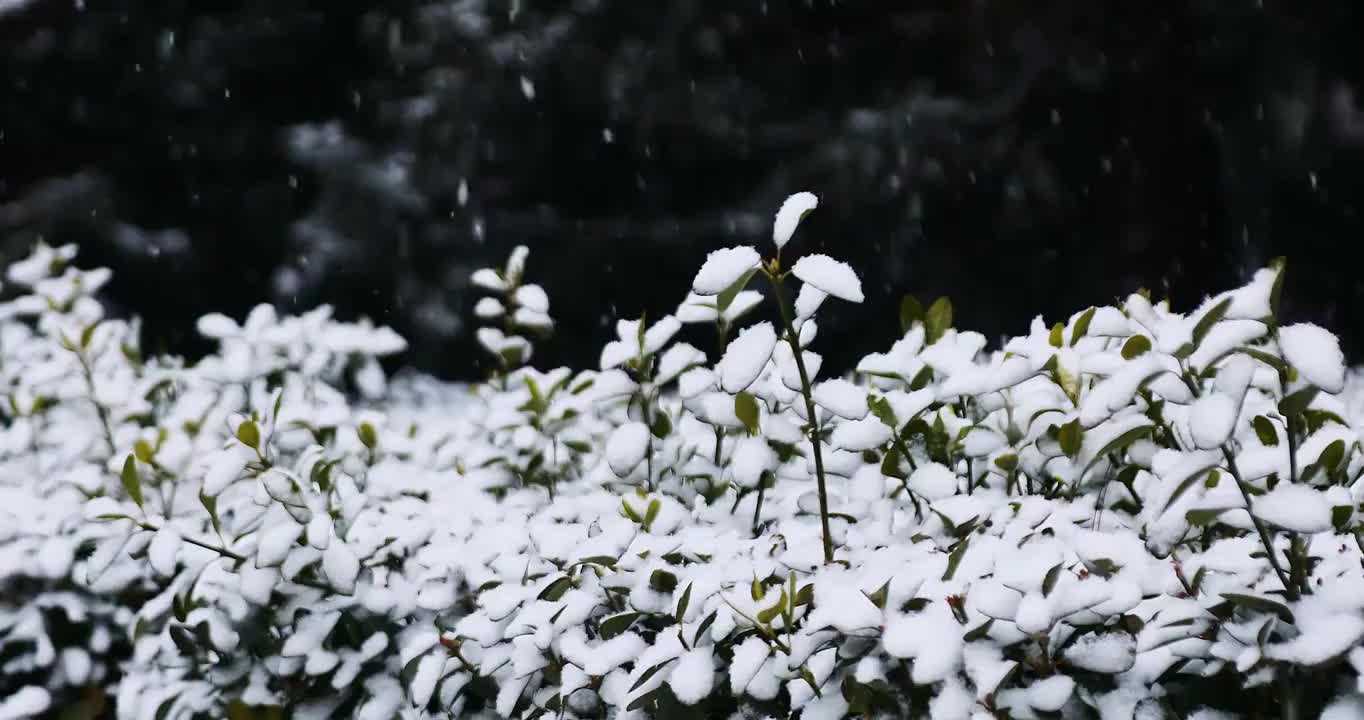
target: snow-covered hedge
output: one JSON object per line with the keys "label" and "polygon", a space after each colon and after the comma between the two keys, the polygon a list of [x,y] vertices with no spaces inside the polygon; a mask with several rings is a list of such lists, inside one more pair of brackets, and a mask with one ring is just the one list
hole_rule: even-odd
{"label": "snow-covered hedge", "polygon": [[[987,351],[985,337],[953,328],[950,302],[902,305],[903,338],[844,378],[820,377],[817,314],[823,303],[863,300],[854,269],[826,255],[793,256],[792,234],[818,200],[801,192],[777,212],[772,246],[712,252],[674,315],[620,322],[595,371],[532,369],[533,338],[553,327],[544,290],[528,282],[526,252],[473,278],[489,294],[476,311],[490,325],[478,335],[498,368],[489,382],[465,388],[410,375],[389,382],[377,360],[404,347],[391,330],[335,321],[326,309],[288,318],[260,306],[242,322],[211,314],[198,326],[220,349],[195,365],[141,352],[136,325],[105,318],[94,296],[109,273],[75,269],[72,250],[44,248],[6,272],[10,300],[0,308],[0,719],[52,713],[126,718],[751,717],[1115,718],[1361,717],[1364,601],[1359,413],[1342,400],[1347,371],[1335,337],[1316,326],[1276,322],[1282,263],[1182,315],[1138,292],[1117,306],[1088,308]],[[674,338],[685,322],[712,327],[722,351],[717,358]]]}

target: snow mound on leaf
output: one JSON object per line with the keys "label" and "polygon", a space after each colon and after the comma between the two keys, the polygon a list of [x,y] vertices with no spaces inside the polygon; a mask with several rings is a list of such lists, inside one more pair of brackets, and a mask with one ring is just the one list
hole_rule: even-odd
{"label": "snow mound on leaf", "polygon": [[869,411],[866,390],[844,379],[835,378],[818,383],[813,390],[813,398],[819,406],[839,416],[849,420],[859,420],[866,416]]}
{"label": "snow mound on leaf", "polygon": [[621,477],[626,476],[643,461],[648,451],[650,434],[649,428],[642,422],[633,422],[622,425],[613,432],[606,445],[606,458],[612,472]]}
{"label": "snow mound on leaf", "polygon": [[1301,373],[1307,381],[1329,393],[1339,393],[1344,389],[1346,374],[1344,356],[1337,337],[1325,329],[1310,323],[1299,323],[1280,328],[1280,342],[1286,360]]}
{"label": "snow mound on leaf", "polygon": [[720,386],[725,392],[733,394],[745,390],[756,381],[770,359],[777,340],[777,334],[770,322],[764,322],[742,329],[739,334],[728,346],[717,367],[720,377]]}
{"label": "snow mound on leaf", "polygon": [[792,269],[792,273],[801,280],[828,294],[849,302],[861,303],[864,299],[861,283],[855,271],[847,264],[822,254],[806,255],[798,260]]}
{"label": "snow mound on leaf", "polygon": [[708,256],[693,281],[693,290],[697,295],[711,296],[720,294],[740,280],[746,273],[757,268],[762,260],[759,254],[752,246],[738,246],[712,251]]}
{"label": "snow mound on leaf", "polygon": [[1274,526],[1295,532],[1309,533],[1322,532],[1331,529],[1331,506],[1322,492],[1306,485],[1281,482],[1273,490],[1263,496],[1253,499],[1253,514]]}
{"label": "snow mound on leaf", "polygon": [[813,210],[818,206],[818,198],[812,192],[802,191],[789,196],[783,203],[776,214],[773,230],[773,240],[778,248],[782,248],[791,238],[804,216]]}

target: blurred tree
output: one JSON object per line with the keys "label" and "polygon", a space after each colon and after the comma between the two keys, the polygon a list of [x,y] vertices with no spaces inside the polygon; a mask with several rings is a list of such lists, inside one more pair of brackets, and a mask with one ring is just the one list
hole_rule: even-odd
{"label": "blurred tree", "polygon": [[[213,307],[237,312],[263,296],[291,309],[324,302],[395,325],[413,340],[412,361],[451,375],[474,371],[467,275],[521,243],[532,246],[530,274],[550,291],[561,329],[541,361],[591,364],[614,316],[671,312],[706,251],[729,244],[765,242],[773,209],[792,190],[813,189],[823,201],[794,248],[835,247],[865,275],[867,306],[835,309],[823,345],[835,365],[890,341],[899,295],[953,295],[960,325],[993,334],[1021,331],[1038,311],[1049,319],[1145,284],[1184,306],[1240,280],[1273,255],[1291,256],[1290,312],[1332,322],[1354,352],[1364,348],[1359,311],[1364,285],[1352,271],[1364,119],[1356,103],[1361,8],[1318,0],[1290,5],[1252,0],[1144,4],[1058,0],[1020,4],[994,1],[678,0],[661,5],[624,0],[391,0],[373,3],[296,1],[133,5],[6,23],[8,76],[0,85],[0,227],[75,238],[121,273],[118,298],[148,317],[148,330],[183,348],[190,318]],[[48,176],[88,188],[80,201],[41,203]],[[94,223],[76,209],[99,206]]]}

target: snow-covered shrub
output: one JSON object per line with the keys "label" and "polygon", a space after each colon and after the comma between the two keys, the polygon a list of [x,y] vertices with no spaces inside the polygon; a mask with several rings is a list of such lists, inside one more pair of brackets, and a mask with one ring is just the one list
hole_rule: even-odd
{"label": "snow-covered shrub", "polygon": [[[492,381],[466,389],[411,376],[387,383],[376,359],[402,349],[390,331],[334,321],[325,310],[290,319],[259,307],[241,324],[217,315],[199,323],[220,350],[192,366],[139,353],[134,326],[102,318],[91,294],[106,274],[65,269],[70,253],[45,249],[9,274],[31,291],[5,306],[0,369],[5,380],[2,490],[15,532],[0,535],[0,658],[14,718],[105,690],[119,718],[265,717],[285,710],[296,717],[846,717],[1020,718],[1347,717],[1364,702],[1364,548],[1359,541],[1363,464],[1357,415],[1341,397],[1347,370],[1334,336],[1312,324],[1279,325],[1281,262],[1182,315],[1138,292],[1114,306],[1088,308],[987,351],[985,337],[953,328],[949,301],[903,303],[904,337],[842,378],[821,376],[817,315],[824,300],[862,301],[853,268],[821,254],[782,259],[815,196],[802,192],[778,211],[770,254],[746,246],[712,252],[674,316],[620,321],[595,370],[534,370],[524,328],[550,328],[547,298],[523,282],[526,252],[474,280],[498,295],[478,313],[504,327],[484,343],[501,364]],[[685,321],[715,324],[717,355],[673,339]],[[69,633],[46,619],[55,606],[90,633]]]}

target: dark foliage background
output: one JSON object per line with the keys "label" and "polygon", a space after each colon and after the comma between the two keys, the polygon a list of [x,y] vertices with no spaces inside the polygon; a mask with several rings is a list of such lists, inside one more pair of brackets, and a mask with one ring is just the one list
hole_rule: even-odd
{"label": "dark foliage background", "polygon": [[998,335],[1147,285],[1183,306],[1239,281],[1272,256],[1289,255],[1288,311],[1337,329],[1355,358],[1364,347],[1358,244],[1364,164],[1364,117],[1355,91],[1364,80],[1364,4],[1324,0],[1193,0],[1185,2],[930,0],[572,0],[167,0],[151,3],[0,0],[0,252],[14,254],[37,238],[81,244],[84,258],[116,269],[112,300],[144,318],[152,344],[194,354],[193,319],[211,309],[239,316],[263,297],[289,311],[331,302],[343,316],[367,315],[396,327],[414,342],[407,361],[451,377],[476,373],[468,274],[523,243],[532,247],[530,275],[549,290],[560,329],[537,362],[591,364],[615,316],[671,312],[707,250],[767,239],[772,212],[789,191],[813,189],[823,202],[798,237],[798,250],[824,248],[851,261],[865,278],[867,305],[837,308],[820,346],[838,364],[891,341],[899,296],[953,296],[959,325]]}

